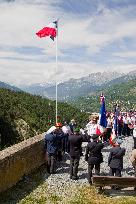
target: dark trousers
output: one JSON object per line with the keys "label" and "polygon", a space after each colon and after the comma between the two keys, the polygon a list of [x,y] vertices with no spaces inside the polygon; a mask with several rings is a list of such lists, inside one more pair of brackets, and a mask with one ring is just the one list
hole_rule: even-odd
{"label": "dark trousers", "polygon": [[125,124],[124,122],[122,133],[124,136],[128,135],[128,124]]}
{"label": "dark trousers", "polygon": [[88,182],[91,183],[92,173],[94,166],[95,168],[95,175],[99,175],[100,173],[100,163],[93,165],[95,164],[89,164],[88,162]]}
{"label": "dark trousers", "polygon": [[122,128],[123,130],[122,124],[118,124],[118,135],[121,136],[122,134]]}
{"label": "dark trousers", "polygon": [[133,137],[134,141],[134,149],[136,149],[136,137]]}
{"label": "dark trousers", "polygon": [[47,154],[47,172],[51,174],[55,173],[56,171],[56,155],[52,154]]}
{"label": "dark trousers", "polygon": [[109,174],[110,176],[114,176],[121,177],[121,170],[116,168],[110,168],[110,173]]}
{"label": "dark trousers", "polygon": [[112,129],[113,128],[107,128],[107,134],[106,132],[107,136],[108,141],[109,140],[111,135]]}
{"label": "dark trousers", "polygon": [[68,153],[69,151],[69,147],[68,136],[70,135],[66,134],[63,141],[63,151]]}
{"label": "dark trousers", "polygon": [[78,169],[79,164],[80,156],[70,156],[70,175],[71,179],[73,176],[76,177],[77,177]]}
{"label": "dark trousers", "polygon": [[134,168],[134,175],[136,178],[136,165]]}

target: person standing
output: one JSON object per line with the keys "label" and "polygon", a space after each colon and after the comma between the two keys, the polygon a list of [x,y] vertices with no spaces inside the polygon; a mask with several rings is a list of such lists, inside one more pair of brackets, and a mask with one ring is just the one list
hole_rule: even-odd
{"label": "person standing", "polygon": [[93,141],[88,143],[86,149],[85,157],[85,161],[89,162],[88,163],[88,181],[91,185],[92,184],[92,180],[91,182],[92,177],[92,173],[94,166],[95,168],[95,174],[98,175],[100,174],[100,165],[103,161],[103,156],[101,152],[102,148],[103,150],[104,144],[100,142],[99,141],[99,135],[95,134],[94,133],[92,137]]}
{"label": "person standing", "polygon": [[[134,167],[134,175],[136,178],[136,149],[132,150],[132,153],[130,159],[131,162],[133,167]],[[136,187],[134,187],[135,192],[136,191]]]}
{"label": "person standing", "polygon": [[70,156],[70,179],[75,180],[79,179],[78,178],[77,173],[78,175],[78,170],[79,162],[82,151],[82,147],[83,137],[79,132],[80,132],[80,128],[76,127],[78,128],[73,129],[73,134],[70,135],[68,139],[70,148],[69,154]]}
{"label": "person standing", "polygon": [[133,127],[133,133],[134,145],[134,149],[136,149],[136,120],[135,123]]}
{"label": "person standing", "polygon": [[77,123],[76,123],[75,119],[72,119],[70,123],[69,124],[70,129],[73,134],[75,128],[77,127]]}
{"label": "person standing", "polygon": [[69,152],[68,138],[70,134],[71,136],[72,133],[70,127],[67,121],[65,121],[63,126],[62,129],[62,130],[64,134],[63,147],[63,151],[67,153]]}
{"label": "person standing", "polygon": [[125,148],[121,148],[120,145],[122,144],[122,140],[121,139],[117,139],[116,144],[113,148],[110,149],[110,153],[108,159],[108,165],[110,168],[110,176],[114,176],[121,177],[121,172],[123,168],[123,157],[125,154],[125,150],[126,152]]}
{"label": "person standing", "polygon": [[94,133],[95,135],[98,127],[97,120],[98,122],[98,117],[92,117],[94,118],[90,118],[89,124],[88,122],[86,126],[87,134],[91,137],[92,137]]}
{"label": "person standing", "polygon": [[53,128],[53,131],[48,133],[48,134],[45,135],[45,149],[46,153],[47,167],[47,172],[51,174],[54,174],[56,171],[56,165],[57,157],[59,149],[59,145],[64,136],[64,135],[61,129],[62,125],[61,123],[56,123],[55,127],[57,128]]}

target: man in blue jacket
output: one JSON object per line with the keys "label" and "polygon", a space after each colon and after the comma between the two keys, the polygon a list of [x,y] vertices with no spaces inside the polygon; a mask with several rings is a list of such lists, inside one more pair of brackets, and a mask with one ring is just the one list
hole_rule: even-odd
{"label": "man in blue jacket", "polygon": [[50,133],[45,135],[45,145],[47,160],[47,169],[48,173],[52,174],[56,172],[56,160],[58,153],[60,145],[59,147],[59,145],[64,136],[64,132],[63,134],[61,127],[62,129],[62,124],[60,123],[56,123],[56,129],[54,130]]}

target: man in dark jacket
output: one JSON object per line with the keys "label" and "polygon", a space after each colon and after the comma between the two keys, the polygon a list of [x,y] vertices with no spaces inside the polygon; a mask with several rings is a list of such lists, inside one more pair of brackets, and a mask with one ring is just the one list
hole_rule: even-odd
{"label": "man in dark jacket", "polygon": [[104,144],[100,142],[99,141],[99,135],[95,134],[94,133],[92,137],[93,141],[94,142],[89,142],[86,148],[85,159],[85,161],[88,161],[88,181],[91,185],[92,184],[92,180],[91,182],[93,168],[95,167],[95,174],[98,175],[100,174],[100,165],[103,161],[103,157],[101,151],[104,146]]}
{"label": "man in dark jacket", "polygon": [[83,137],[84,136],[80,135],[79,131],[80,133],[80,129],[78,128],[76,128],[72,131],[74,131],[74,134],[70,135],[68,139],[69,140],[70,152],[69,150],[70,160],[70,178],[74,180],[77,180],[78,178],[77,173],[78,175],[78,169],[80,157],[82,153],[82,147]]}
{"label": "man in dark jacket", "polygon": [[64,134],[61,129],[62,125],[61,123],[56,123],[56,129],[54,130],[50,133],[45,135],[45,145],[47,160],[47,169],[48,173],[52,174],[55,173],[56,169],[56,158],[58,154],[59,148],[60,146],[59,145],[64,136]]}
{"label": "man in dark jacket", "polygon": [[122,142],[122,140],[121,139],[117,139],[116,144],[116,146],[110,149],[110,153],[108,159],[108,165],[110,168],[110,176],[116,176],[121,177],[121,172],[123,168],[123,157],[125,154],[125,148],[121,148],[120,146]]}

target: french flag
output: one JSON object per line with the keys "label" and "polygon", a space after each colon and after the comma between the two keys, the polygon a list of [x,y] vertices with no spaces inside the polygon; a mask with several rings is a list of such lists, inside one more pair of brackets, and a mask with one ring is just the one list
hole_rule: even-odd
{"label": "french flag", "polygon": [[49,24],[48,25],[37,32],[36,35],[41,38],[43,37],[47,37],[48,36],[54,41],[55,36],[56,38],[57,32],[57,23],[58,25],[57,21],[55,21]]}
{"label": "french flag", "polygon": [[100,102],[101,104],[99,116],[99,119],[96,130],[96,134],[101,135],[105,130],[105,129],[107,126],[106,112],[105,105],[105,98],[103,94],[100,96]]}
{"label": "french flag", "polygon": [[100,97],[101,105],[100,109],[99,118],[100,132],[103,133],[107,125],[106,113],[105,104],[105,98],[102,94]]}
{"label": "french flag", "polygon": [[120,112],[118,111],[120,111],[118,106],[116,104],[115,111],[114,123],[113,128],[114,130],[116,135],[118,136],[118,120],[119,114]]}

